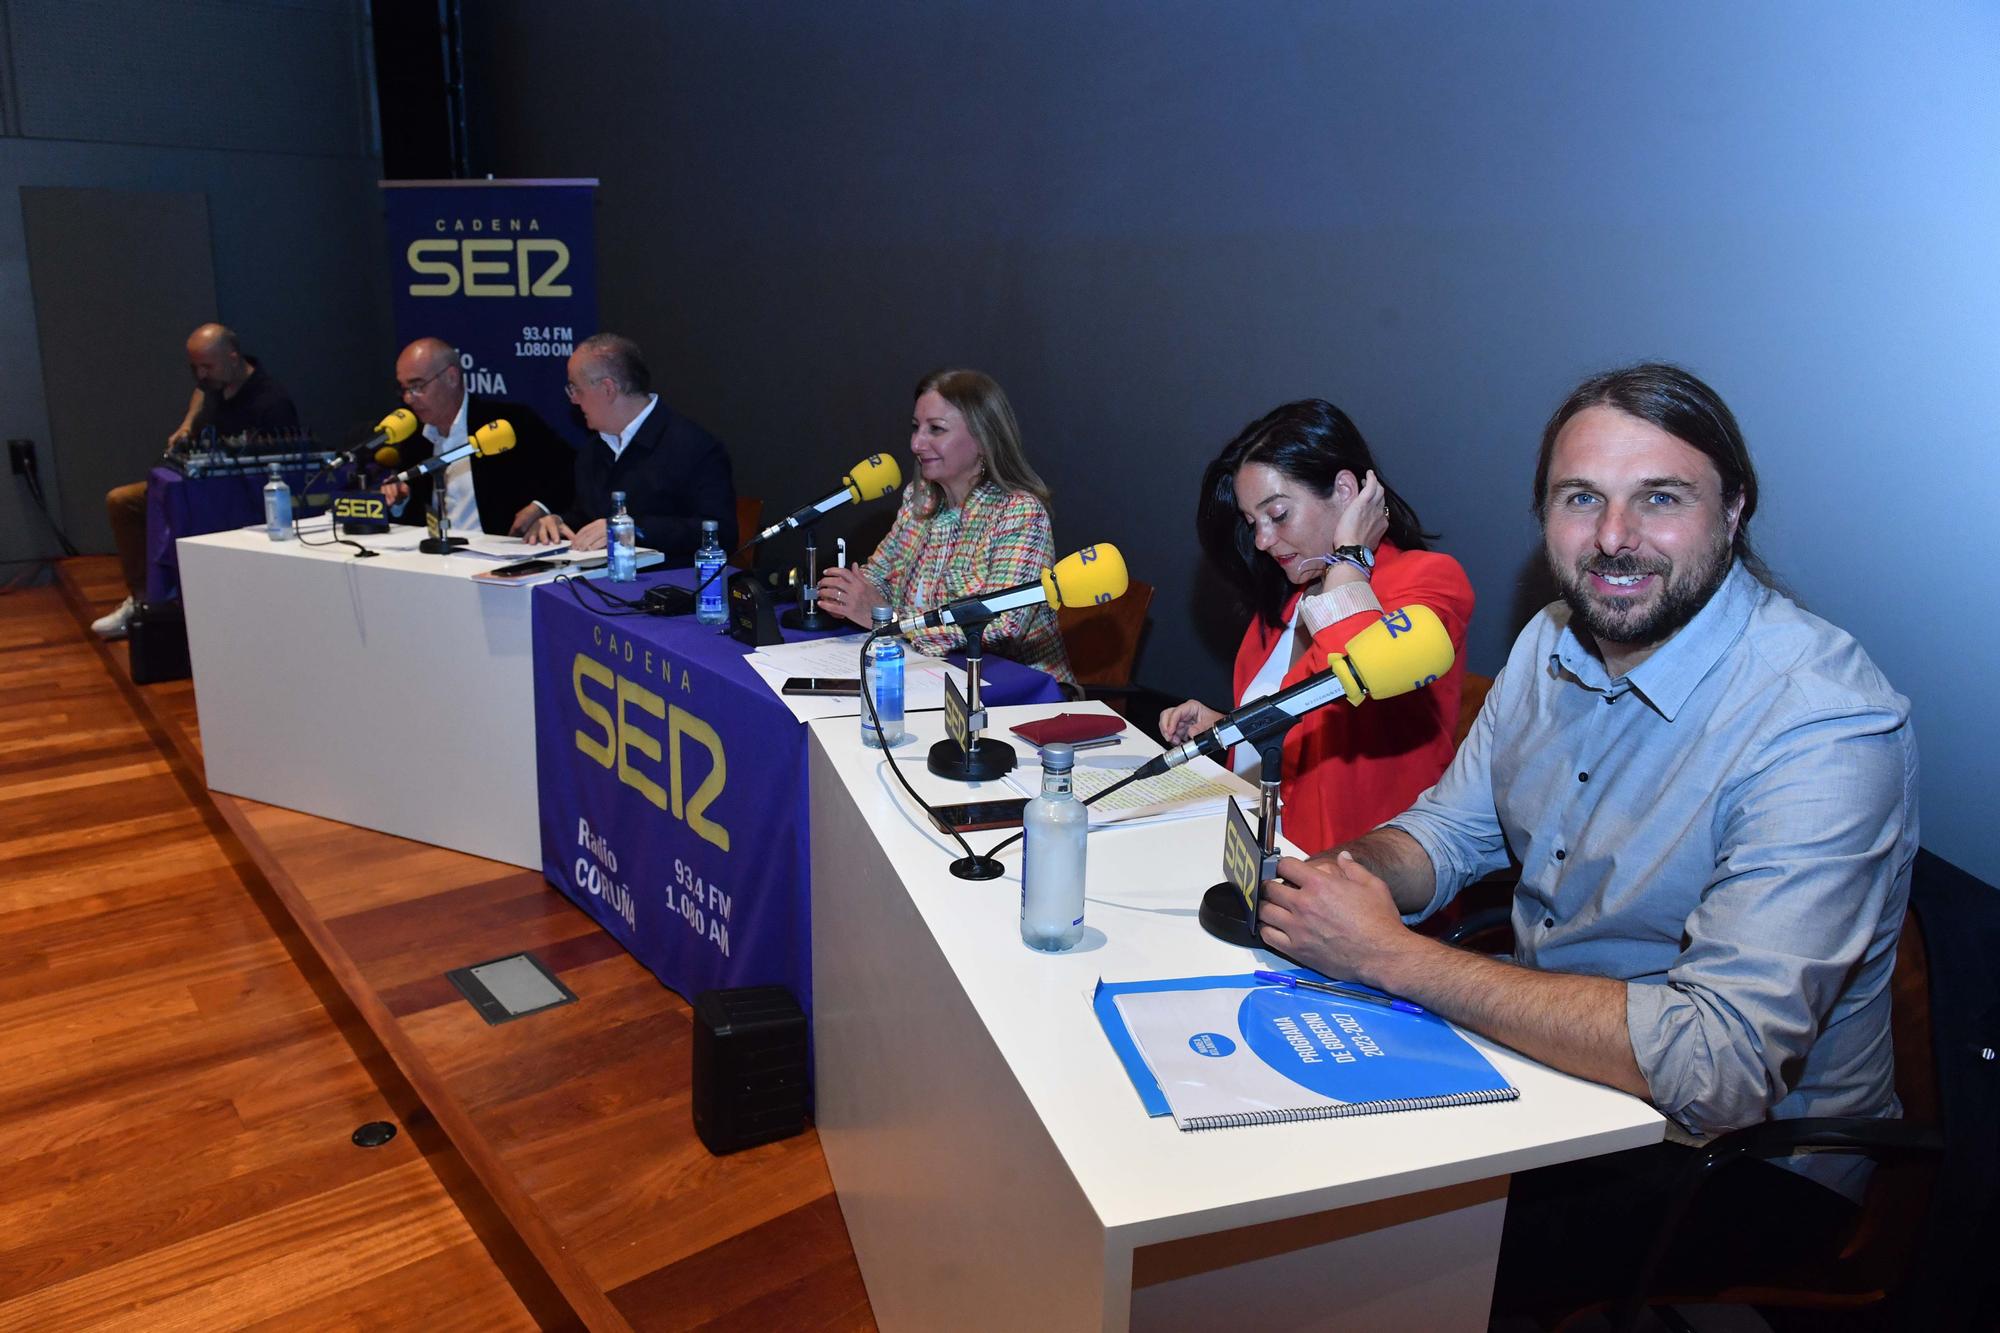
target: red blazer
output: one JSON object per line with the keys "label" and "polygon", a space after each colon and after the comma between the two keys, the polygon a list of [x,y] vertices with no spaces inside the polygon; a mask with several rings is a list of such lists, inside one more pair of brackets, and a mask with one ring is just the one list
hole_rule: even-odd
{"label": "red blazer", "polygon": [[[1385,540],[1378,549],[1371,584],[1385,613],[1413,603],[1428,606],[1440,616],[1456,653],[1451,669],[1428,688],[1386,700],[1328,704],[1292,728],[1286,738],[1281,793],[1284,835],[1312,854],[1362,834],[1403,811],[1439,777],[1452,759],[1464,671],[1465,638],[1475,598],[1463,568],[1452,557],[1434,552],[1401,550]],[[1292,665],[1283,682],[1286,687],[1327,668],[1328,660],[1375,617],[1366,613],[1341,620],[1317,635],[1312,648]],[[1233,687],[1237,703],[1286,630],[1252,619],[1235,660]],[[1300,595],[1296,591],[1285,607],[1289,619]]]}

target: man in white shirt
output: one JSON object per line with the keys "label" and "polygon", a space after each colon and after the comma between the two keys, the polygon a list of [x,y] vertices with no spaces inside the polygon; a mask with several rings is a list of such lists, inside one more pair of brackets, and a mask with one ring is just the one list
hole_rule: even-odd
{"label": "man in white shirt", "polygon": [[[422,443],[405,447],[405,466],[464,445],[475,431],[496,420],[506,420],[515,428],[515,448],[490,458],[470,456],[448,466],[442,475],[447,520],[452,531],[521,535],[546,514],[559,511],[570,502],[573,479],[573,453],[528,405],[468,395],[457,351],[440,339],[428,337],[414,341],[397,357],[396,376],[404,401],[422,424]],[[388,481],[382,490],[392,504],[403,505],[402,520],[420,523],[431,500],[430,487],[438,478],[423,478],[411,485]]]}

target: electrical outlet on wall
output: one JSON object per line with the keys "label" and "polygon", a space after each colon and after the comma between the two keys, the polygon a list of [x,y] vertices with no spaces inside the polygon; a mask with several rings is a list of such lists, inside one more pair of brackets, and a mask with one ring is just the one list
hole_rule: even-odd
{"label": "electrical outlet on wall", "polygon": [[29,475],[38,473],[35,442],[28,439],[9,439],[8,450],[11,471],[13,475]]}

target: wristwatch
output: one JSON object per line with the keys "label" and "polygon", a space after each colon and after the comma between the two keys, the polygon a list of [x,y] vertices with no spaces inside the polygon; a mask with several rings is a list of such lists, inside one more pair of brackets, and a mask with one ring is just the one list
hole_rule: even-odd
{"label": "wristwatch", "polygon": [[1345,545],[1334,549],[1327,557],[1328,563],[1339,562],[1347,563],[1361,570],[1365,577],[1372,577],[1374,565],[1374,554],[1369,548],[1359,545]]}

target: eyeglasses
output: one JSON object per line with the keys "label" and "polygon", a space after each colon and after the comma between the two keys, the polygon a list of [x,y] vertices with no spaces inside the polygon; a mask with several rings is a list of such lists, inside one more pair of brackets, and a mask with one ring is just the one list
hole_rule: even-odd
{"label": "eyeglasses", "polygon": [[411,382],[398,384],[398,391],[402,397],[415,397],[424,392],[427,387],[452,367],[447,366],[427,377]]}
{"label": "eyeglasses", "polygon": [[586,391],[590,386],[603,381],[609,377],[603,376],[593,377],[581,388],[572,381],[565,381],[565,396],[572,402],[576,402],[582,393]]}

